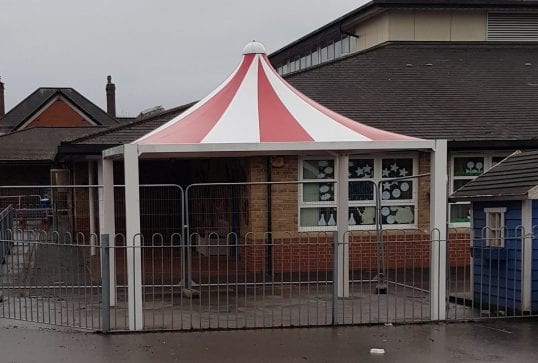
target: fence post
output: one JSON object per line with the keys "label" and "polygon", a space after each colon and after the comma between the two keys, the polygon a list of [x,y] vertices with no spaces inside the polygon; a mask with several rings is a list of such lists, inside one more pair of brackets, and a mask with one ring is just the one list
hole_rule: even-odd
{"label": "fence post", "polygon": [[101,293],[101,330],[104,332],[108,332],[110,329],[110,263],[109,256],[110,252],[109,245],[109,234],[101,234],[101,278],[102,282]]}
{"label": "fence post", "polygon": [[338,285],[339,283],[338,278],[339,274],[338,253],[339,248],[338,247],[338,233],[336,230],[333,234],[333,276],[332,281],[333,279],[332,302],[332,325],[338,325],[337,313],[337,309],[338,293],[339,292]]}

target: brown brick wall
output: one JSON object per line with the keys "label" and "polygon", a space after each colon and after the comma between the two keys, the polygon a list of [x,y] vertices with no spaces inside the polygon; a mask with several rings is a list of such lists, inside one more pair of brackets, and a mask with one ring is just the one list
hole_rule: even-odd
{"label": "brown brick wall", "polygon": [[87,126],[92,125],[64,101],[60,99],[55,101],[35,119],[25,128],[41,126],[57,127],[74,126]]}
{"label": "brown brick wall", "polygon": [[[425,232],[431,230],[429,221],[430,217],[430,176],[418,178],[418,185],[417,206],[418,210],[417,221],[417,225],[418,229]],[[418,172],[420,174],[425,174],[430,173],[430,153],[420,151],[418,161],[419,159]]]}

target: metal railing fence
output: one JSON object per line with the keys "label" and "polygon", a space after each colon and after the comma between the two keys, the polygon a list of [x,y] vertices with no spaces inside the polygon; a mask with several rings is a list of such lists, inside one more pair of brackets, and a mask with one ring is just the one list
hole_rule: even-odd
{"label": "metal railing fence", "polygon": [[20,230],[8,230],[1,238],[4,243],[12,243],[12,249],[6,257],[5,264],[0,266],[0,290],[2,298],[0,305],[0,317],[46,324],[94,330],[100,330],[100,300],[101,290],[98,256],[92,255],[91,249],[96,247],[97,236],[90,236],[88,243],[79,243],[68,233],[60,237],[58,233],[51,234],[46,231],[25,231]]}
{"label": "metal railing fence", "polygon": [[[504,228],[501,239],[490,237],[487,228],[476,231],[474,236],[462,234],[452,234],[448,242],[450,252],[448,255],[447,320],[477,320],[495,318],[511,318],[536,316],[538,312],[538,301],[535,294],[536,288],[531,276],[535,273],[538,248],[538,240],[534,231],[526,231],[522,226],[510,229]],[[525,258],[529,260],[525,267]],[[526,277],[524,271],[528,271]]]}

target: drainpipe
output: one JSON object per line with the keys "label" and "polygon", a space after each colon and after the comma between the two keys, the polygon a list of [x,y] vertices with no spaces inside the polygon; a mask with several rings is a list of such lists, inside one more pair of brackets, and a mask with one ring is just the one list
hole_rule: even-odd
{"label": "drainpipe", "polygon": [[272,181],[272,158],[270,155],[267,159],[266,173],[267,187],[267,196],[266,194],[268,208],[267,213],[267,259],[266,261],[267,265],[266,267],[267,275],[272,277],[273,273],[272,265],[273,257],[273,248],[272,225],[272,185],[270,184]]}

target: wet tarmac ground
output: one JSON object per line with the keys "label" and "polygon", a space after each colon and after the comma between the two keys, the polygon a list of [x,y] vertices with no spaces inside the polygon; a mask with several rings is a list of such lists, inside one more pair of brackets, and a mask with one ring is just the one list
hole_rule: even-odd
{"label": "wet tarmac ground", "polygon": [[[170,361],[195,362],[399,362],[538,362],[538,321],[522,320],[485,321],[476,323],[431,324],[392,326],[361,326],[330,328],[307,328],[163,333],[118,334],[106,335],[39,326],[17,321],[0,319],[0,362],[166,362]],[[385,355],[370,355],[371,348],[385,349]]]}

